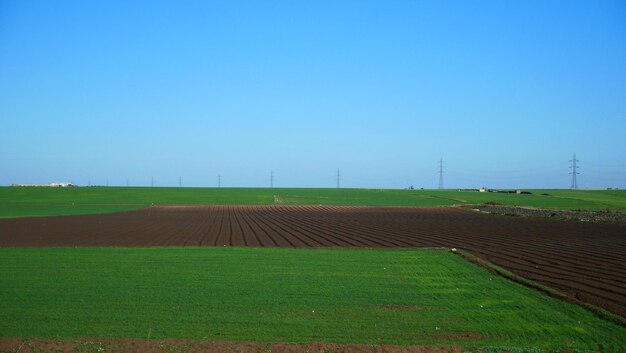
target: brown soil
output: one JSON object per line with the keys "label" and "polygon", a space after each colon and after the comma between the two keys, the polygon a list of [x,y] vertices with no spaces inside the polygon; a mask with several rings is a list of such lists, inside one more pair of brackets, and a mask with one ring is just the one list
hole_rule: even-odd
{"label": "brown soil", "polygon": [[464,351],[462,347],[454,346],[402,346],[350,344],[312,343],[301,344],[284,343],[208,341],[185,339],[152,340],[130,339],[90,339],[86,338],[76,339],[34,339],[0,338],[0,352],[39,353],[52,352],[101,352],[174,353],[191,353],[195,352],[212,353],[225,353],[229,352],[246,353],[302,353],[306,352],[315,353],[429,353],[456,353]]}
{"label": "brown soil", "polygon": [[626,318],[626,225],[555,221],[547,219],[504,217],[476,213],[457,208],[352,207],[326,206],[273,206],[161,206],[116,214],[6,219],[0,219],[0,246],[244,246],[267,247],[370,247],[381,248],[442,247],[463,249],[509,270],[518,275],[559,290],[576,299],[601,307]]}

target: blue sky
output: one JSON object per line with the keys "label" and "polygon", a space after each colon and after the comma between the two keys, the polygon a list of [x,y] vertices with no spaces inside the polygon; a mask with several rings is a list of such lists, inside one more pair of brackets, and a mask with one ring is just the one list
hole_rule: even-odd
{"label": "blue sky", "polygon": [[0,6],[0,184],[73,181],[79,184],[142,185],[177,185],[181,175],[185,186],[216,186],[218,173],[222,175],[222,186],[269,186],[270,169],[275,171],[275,186],[334,187],[337,167],[341,169],[343,187],[437,188],[439,157],[444,159],[445,187],[569,187],[568,161],[576,151],[580,164],[579,186],[593,188],[626,186],[626,1],[259,1],[144,1],[1,1]]}

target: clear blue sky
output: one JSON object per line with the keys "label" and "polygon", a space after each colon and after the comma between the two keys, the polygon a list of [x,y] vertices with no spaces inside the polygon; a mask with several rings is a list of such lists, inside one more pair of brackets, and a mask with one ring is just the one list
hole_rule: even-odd
{"label": "clear blue sky", "polygon": [[60,181],[117,185],[149,185],[152,175],[157,186],[176,185],[181,175],[185,186],[215,186],[220,173],[223,186],[269,186],[270,169],[274,170],[276,186],[334,187],[336,168],[341,168],[342,187],[437,188],[439,157],[444,157],[445,187],[569,187],[568,161],[575,151],[580,161],[579,186],[593,188],[626,187],[626,1],[612,1],[298,1],[0,1],[0,184]]}

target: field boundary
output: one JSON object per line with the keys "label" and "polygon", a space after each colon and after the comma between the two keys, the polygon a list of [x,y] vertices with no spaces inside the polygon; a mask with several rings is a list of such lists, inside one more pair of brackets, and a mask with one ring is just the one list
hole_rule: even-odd
{"label": "field boundary", "polygon": [[500,216],[504,216],[547,219],[559,221],[593,222],[594,223],[626,223],[626,213],[617,211],[587,211],[565,210],[554,210],[525,206],[518,206],[485,204],[479,205],[465,205],[460,207],[484,214],[488,214]]}
{"label": "field boundary", "polygon": [[601,308],[576,299],[557,290],[537,283],[533,281],[518,275],[490,262],[472,254],[464,250],[453,248],[451,252],[463,258],[468,261],[486,269],[490,272],[522,285],[541,292],[551,297],[564,301],[568,303],[577,305],[594,314],[595,316],[626,328],[626,318],[619,316]]}
{"label": "field boundary", "polygon": [[331,343],[316,342],[308,343],[268,342],[244,342],[220,340],[198,339],[105,338],[42,338],[20,337],[0,337],[0,352],[18,352],[23,353],[56,352],[161,352],[165,353],[178,352],[197,353],[248,352],[321,352],[366,353],[376,353],[380,352],[395,353],[458,353],[475,351],[459,345],[406,345]]}

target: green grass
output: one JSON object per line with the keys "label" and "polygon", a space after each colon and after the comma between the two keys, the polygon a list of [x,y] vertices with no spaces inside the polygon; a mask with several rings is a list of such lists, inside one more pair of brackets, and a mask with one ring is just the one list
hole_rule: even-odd
{"label": "green grass", "polygon": [[440,206],[466,204],[477,204],[491,201],[509,205],[529,206],[558,209],[604,210],[626,212],[626,190],[531,190],[533,195],[482,193],[471,191],[441,190],[343,189],[285,188],[187,188],[109,187],[55,188],[31,187],[16,188],[10,187],[0,187],[0,218],[13,217],[97,213],[105,213],[140,208],[155,204],[245,204],[336,205],[409,206]]}
{"label": "green grass", "polygon": [[[192,338],[218,340],[276,342],[319,342],[383,344],[430,344],[505,347],[532,347],[548,349],[591,349],[615,351],[626,345],[626,329],[600,319],[580,307],[562,302],[496,276],[444,250],[299,249],[216,248],[0,248],[0,337],[65,337]],[[468,333],[477,339],[464,338]]]}
{"label": "green grass", "polygon": [[128,211],[144,207],[143,205],[139,206],[127,205],[65,205],[64,204],[58,205],[23,204],[15,205],[0,204],[0,218],[32,217],[47,216],[53,215],[57,216],[64,215],[93,214],[98,214]]}

